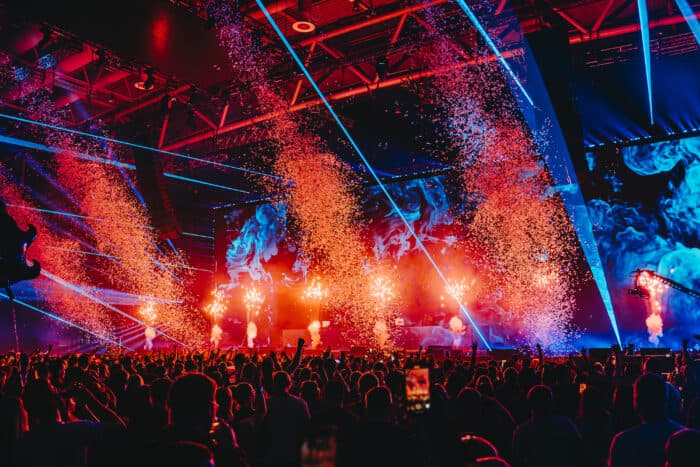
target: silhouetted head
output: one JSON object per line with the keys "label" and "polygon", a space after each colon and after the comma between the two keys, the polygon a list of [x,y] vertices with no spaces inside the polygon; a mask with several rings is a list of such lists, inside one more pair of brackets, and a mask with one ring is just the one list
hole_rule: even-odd
{"label": "silhouetted head", "polygon": [[216,384],[214,380],[204,374],[192,373],[180,377],[173,383],[169,391],[168,404],[171,424],[208,431],[214,419],[216,402],[215,398]]}
{"label": "silhouetted head", "polygon": [[482,375],[477,379],[476,388],[481,394],[486,396],[493,397],[495,392],[494,387],[492,381],[490,377],[485,375]]}
{"label": "silhouetted head", "polygon": [[241,408],[252,408],[254,404],[254,389],[252,385],[248,383],[244,382],[238,384],[233,388],[232,395],[235,400]]}
{"label": "silhouetted head", "polygon": [[387,421],[391,420],[392,416],[392,398],[391,393],[387,387],[383,386],[379,386],[373,388],[368,391],[365,397],[365,407],[367,415],[369,418]]}
{"label": "silhouetted head", "polygon": [[53,392],[49,383],[44,380],[33,379],[28,382],[24,389],[24,392],[22,397],[24,405],[28,415],[30,428],[40,424],[52,423],[60,420],[60,405],[57,395]]}
{"label": "silhouetted head", "polygon": [[231,389],[227,387],[221,387],[216,390],[216,394],[215,396],[218,407],[217,412],[217,417],[225,419],[231,417],[233,409],[233,401]]}
{"label": "silhouetted head", "polygon": [[326,404],[332,407],[342,407],[344,399],[345,388],[342,382],[335,380],[330,380],[326,385],[324,389],[324,400]]}
{"label": "silhouetted head", "polygon": [[302,383],[300,389],[300,395],[307,403],[311,404],[318,401],[320,397],[320,393],[318,385],[315,381],[311,380],[307,380]]}
{"label": "silhouetted head", "polygon": [[553,403],[553,395],[550,387],[543,385],[535,385],[528,391],[527,400],[533,416],[542,416],[551,414]]}
{"label": "silhouetted head", "polygon": [[665,419],[666,409],[666,383],[660,375],[653,373],[645,373],[637,378],[634,385],[634,406],[637,413],[645,422],[651,422]]}
{"label": "silhouetted head", "polygon": [[273,383],[275,390],[279,393],[286,393],[291,385],[291,379],[288,373],[284,371],[276,371],[273,376]]}
{"label": "silhouetted head", "polygon": [[593,416],[602,414],[607,410],[605,399],[601,391],[595,387],[589,387],[582,393],[580,411],[582,416]]}
{"label": "silhouetted head", "polygon": [[358,387],[361,397],[364,398],[368,391],[375,387],[379,386],[379,380],[375,374],[368,372],[366,372],[359,378],[358,383]]}
{"label": "silhouetted head", "polygon": [[168,393],[172,384],[170,380],[164,378],[160,378],[152,382],[150,387],[151,395],[152,402],[154,407],[165,408],[167,404]]}

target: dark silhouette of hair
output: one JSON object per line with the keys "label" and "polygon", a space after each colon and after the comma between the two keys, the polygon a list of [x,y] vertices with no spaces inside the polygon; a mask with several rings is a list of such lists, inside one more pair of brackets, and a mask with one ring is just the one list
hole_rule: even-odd
{"label": "dark silhouette of hair", "polygon": [[281,393],[287,391],[291,385],[291,379],[288,373],[284,371],[276,371],[273,376],[273,380],[274,388]]}
{"label": "dark silhouette of hair", "polygon": [[325,402],[333,406],[338,407],[342,406],[344,400],[345,388],[341,381],[334,380],[330,380],[326,385],[324,389],[324,398]]}
{"label": "dark silhouette of hair", "polygon": [[645,373],[637,378],[634,385],[634,404],[637,414],[645,421],[658,421],[665,418],[666,394],[666,385],[664,380],[660,375],[653,373]]}
{"label": "dark silhouette of hair", "polygon": [[184,375],[175,380],[170,389],[168,399],[168,405],[170,410],[171,422],[178,424],[182,423],[185,424],[204,420],[204,417],[213,417],[212,408],[216,387],[215,381],[206,375],[195,373]]}
{"label": "dark silhouette of hair", "polygon": [[528,391],[527,398],[528,403],[533,415],[539,416],[551,414],[553,403],[553,395],[550,387],[543,385],[535,385]]}
{"label": "dark silhouette of hair", "polygon": [[365,397],[365,406],[368,416],[374,418],[387,418],[391,416],[392,404],[392,398],[391,393],[387,387],[383,386],[379,386],[373,388],[368,391]]}
{"label": "dark silhouette of hair", "polygon": [[254,403],[253,399],[254,395],[254,389],[251,384],[245,382],[237,384],[233,388],[232,393],[233,397],[240,407],[252,408]]}

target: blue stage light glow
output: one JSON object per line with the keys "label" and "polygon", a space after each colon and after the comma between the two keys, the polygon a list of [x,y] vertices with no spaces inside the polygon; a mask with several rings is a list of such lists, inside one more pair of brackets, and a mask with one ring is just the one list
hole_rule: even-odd
{"label": "blue stage light glow", "polygon": [[[134,349],[126,346],[119,342],[109,337],[101,335],[84,327],[46,311],[25,302],[16,298],[15,297],[14,302],[24,307],[37,312],[54,320],[70,327],[72,327],[86,333],[94,336],[102,340],[126,349],[130,351],[134,351]],[[7,295],[1,292],[0,293],[0,298],[10,299]]]}
{"label": "blue stage light glow", "polygon": [[22,66],[18,66],[13,69],[13,76],[15,80],[20,82],[25,80],[29,77],[30,73],[29,69],[26,67]]}
{"label": "blue stage light glow", "polygon": [[675,0],[678,7],[681,13],[684,17],[691,31],[694,35],[697,42],[700,46],[700,22],[697,17],[696,13],[692,9],[687,0]]}
{"label": "blue stage light glow", "polygon": [[[596,197],[588,200],[587,207],[595,229],[595,237],[606,272],[618,300],[626,300],[635,269],[649,269],[693,289],[700,289],[700,136],[637,146],[621,147],[622,160],[629,171],[622,181],[622,195],[610,198],[602,186],[595,188]],[[688,335],[698,333],[700,310],[697,299],[670,289],[663,297],[663,321],[673,323],[672,327],[664,326],[661,346],[679,346]],[[632,322],[635,327],[627,331],[639,346],[649,345],[645,336],[643,316],[639,316]],[[637,195],[639,185],[656,189],[652,197]],[[593,172],[591,178],[598,178]],[[609,185],[606,190],[613,191]]]}
{"label": "blue stage light glow", "polygon": [[37,59],[37,66],[42,69],[54,69],[57,65],[57,61],[54,55],[49,53],[42,56]]}
{"label": "blue stage light glow", "polygon": [[176,152],[164,150],[104,136],[67,128],[55,125],[2,113],[0,113],[0,118],[4,118],[10,120],[29,124],[51,129],[68,133],[96,139],[106,142],[119,144],[152,152],[156,152],[202,163],[221,167],[252,174],[276,179],[285,180],[281,177],[276,175],[232,165],[200,158]]}
{"label": "blue stage light glow", "polygon": [[502,54],[470,7],[466,4],[465,0],[456,0],[456,2],[466,14],[470,21],[480,34],[488,46],[497,58],[508,74],[530,104],[530,105],[534,106],[534,102]]}
{"label": "blue stage light glow", "polygon": [[647,6],[646,4],[647,0],[637,0],[640,23],[640,28],[645,68],[646,82],[648,97],[650,124],[654,124],[654,117],[652,93],[651,57],[650,54],[650,35]]}
{"label": "blue stage light glow", "polygon": [[[442,271],[416,233],[389,192],[383,184],[380,178],[339,117],[324,94],[320,89],[301,59],[299,57],[261,0],[255,1],[272,27],[280,38],[294,60],[328,110],[343,134],[360,158],[370,174],[382,190],[399,217],[400,217],[415,240],[419,248],[427,258],[442,281],[447,287],[449,283]],[[487,349],[491,350],[491,346],[466,308],[462,303],[458,303],[462,313],[467,319],[476,333],[484,344]]]}
{"label": "blue stage light glow", "polygon": [[[535,112],[522,110],[523,114],[539,148],[545,148],[543,157],[548,170],[552,177],[554,186],[550,189],[550,193],[558,192],[574,229],[598,290],[617,343],[621,346],[621,337],[608,284],[594,235],[593,227],[567,145],[542,76],[530,48],[526,44],[525,53],[529,87],[539,105]],[[546,132],[540,131],[544,125]],[[588,165],[595,161],[587,160]]]}
{"label": "blue stage light glow", "polygon": [[209,235],[205,235],[189,232],[183,232],[182,234],[185,236],[193,237],[198,238],[202,238],[212,240],[214,240],[214,237]]}

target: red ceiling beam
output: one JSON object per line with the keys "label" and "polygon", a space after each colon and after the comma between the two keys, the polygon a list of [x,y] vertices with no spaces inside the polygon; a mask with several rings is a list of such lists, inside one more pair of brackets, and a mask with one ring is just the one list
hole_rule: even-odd
{"label": "red ceiling beam", "polygon": [[[342,91],[326,95],[329,101],[338,101],[365,94],[381,89],[402,85],[408,82],[422,79],[445,73],[476,64],[496,60],[494,56],[469,60],[452,65],[439,67],[432,69],[419,71],[381,81],[372,86],[361,85]],[[171,151],[229,132],[237,130],[275,118],[284,114],[286,110],[281,110],[257,116],[229,124],[215,131],[207,131],[167,145],[163,149],[167,151]],[[315,98],[289,107],[288,112],[294,112],[323,104],[321,98]],[[523,53],[522,48],[502,53],[505,58],[511,58]]]}
{"label": "red ceiling beam", "polygon": [[594,33],[599,30],[602,25],[604,21],[607,17],[615,1],[616,0],[608,0],[602,11],[591,30]]}
{"label": "red ceiling beam", "polygon": [[191,85],[184,85],[172,90],[165,90],[163,92],[143,100],[134,105],[127,108],[115,114],[114,119],[119,120],[135,112],[159,103],[165,95],[176,96],[191,89]]}
{"label": "red ceiling beam", "polygon": [[[333,58],[338,60],[345,58],[344,54],[327,45],[322,42],[318,42],[318,45],[322,48]],[[370,84],[370,80],[359,68],[354,65],[349,65],[348,69],[365,84]]]}
{"label": "red ceiling beam", "polygon": [[[575,44],[598,39],[602,39],[615,37],[628,34],[636,33],[640,31],[640,26],[638,22],[626,25],[603,29],[596,32],[584,34],[576,34],[569,39],[570,44]],[[661,27],[665,27],[677,25],[685,23],[687,19],[682,15],[677,15],[650,21],[649,22],[649,29]],[[693,15],[700,20],[700,11]]]}
{"label": "red ceiling beam", "polygon": [[[371,87],[364,85],[357,86],[347,90],[334,93],[328,95],[329,101],[336,101],[364,94],[377,89],[387,88],[403,84],[407,82],[430,77],[474,63],[474,61],[466,61],[452,66],[420,71],[382,81]],[[215,131],[207,131],[169,144],[164,149],[172,151],[228,132],[239,130],[248,126],[263,122],[281,115],[285,111],[279,111],[261,115],[229,124],[222,127]],[[570,37],[569,42],[573,44],[639,32],[639,24],[628,25],[601,30],[594,34],[576,34]],[[684,23],[685,19],[682,15],[678,15],[649,22],[650,28],[670,26]],[[290,106],[289,111],[293,112],[322,104],[321,99],[313,99]],[[409,7],[386,16],[399,17],[408,10],[418,11],[431,3]],[[307,40],[310,45],[316,41],[323,40],[329,36],[336,37],[342,34],[337,30],[328,34]],[[385,20],[377,21],[381,16],[364,22],[364,26],[355,28],[357,24],[352,26],[354,30],[366,27],[367,22],[374,24]],[[521,49],[502,53],[506,58],[523,53]],[[447,0],[435,0],[432,4],[443,3]],[[694,15],[700,19],[700,11]],[[346,33],[349,27],[341,28]]]}
{"label": "red ceiling beam", "polygon": [[388,21],[395,18],[399,18],[404,15],[409,14],[442,4],[449,0],[432,0],[432,1],[403,8],[398,9],[392,12],[383,15],[379,15],[359,22],[308,38],[299,42],[298,45],[303,46],[308,46],[315,42],[323,41],[378,24]]}
{"label": "red ceiling beam", "polygon": [[[95,90],[109,86],[129,75],[126,71],[118,70],[107,75],[93,83],[92,88]],[[61,108],[87,96],[90,91],[89,89],[77,92],[73,92],[67,95],[63,96],[56,100],[55,105],[56,108]]]}

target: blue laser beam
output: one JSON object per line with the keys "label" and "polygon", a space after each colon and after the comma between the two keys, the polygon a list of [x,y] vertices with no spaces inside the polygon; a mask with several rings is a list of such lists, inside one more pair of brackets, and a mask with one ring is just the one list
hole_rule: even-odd
{"label": "blue laser beam", "polygon": [[528,101],[530,105],[534,106],[533,100],[520,81],[489,35],[487,31],[483,26],[472,10],[464,0],[456,0],[456,2],[463,10],[473,25],[481,35],[488,46],[497,58],[503,67]]}
{"label": "blue laser beam", "polygon": [[678,7],[681,13],[684,17],[692,33],[694,34],[696,40],[700,45],[700,22],[697,17],[696,13],[692,9],[687,0],[675,0]]}
{"label": "blue laser beam", "polygon": [[[360,158],[361,160],[407,228],[411,235],[415,240],[417,245],[424,254],[446,286],[448,286],[449,282],[425,246],[416,233],[396,202],[391,195],[372,166],[367,159],[317,84],[310,74],[307,68],[294,50],[284,34],[279,27],[261,0],[256,0],[256,2],[270,24],[276,32],[294,60],[326,107],[348,141]],[[491,350],[491,346],[464,305],[458,301],[457,302],[462,313],[468,320],[475,331],[488,350]]]}
{"label": "blue laser beam", "polygon": [[[130,170],[135,171],[136,167],[135,165],[74,151],[70,151],[63,149],[17,138],[0,135],[0,143],[5,143],[30,149],[38,150],[58,154],[66,154],[79,159],[87,160]],[[163,176],[169,178],[217,188],[246,194],[250,194],[249,191],[217,184],[197,179],[177,175],[172,173],[164,172]],[[4,115],[0,113],[0,116]]]}
{"label": "blue laser beam", "polygon": [[3,113],[0,113],[0,117],[10,120],[29,124],[77,135],[83,136],[100,140],[106,142],[120,144],[131,147],[164,154],[176,157],[235,170],[256,175],[272,178],[285,180],[284,178],[276,175],[232,165],[200,158],[180,153],[169,151],[139,144],[107,137],[77,130],[67,128],[47,123]]}
{"label": "blue laser beam", "polygon": [[[106,336],[101,335],[84,327],[58,316],[15,298],[13,301],[31,310],[35,311],[56,321],[94,336],[102,340],[126,349],[130,351],[134,351],[134,349],[126,346]],[[0,291],[0,297],[7,299],[10,297]]]}
{"label": "blue laser beam", "polygon": [[[85,297],[106,308],[136,323],[146,326],[144,322],[128,314],[80,288],[56,276],[45,270],[41,270],[41,275],[84,297]],[[173,337],[160,331],[156,330],[157,333],[185,347],[189,347],[184,343]]]}
{"label": "blue laser beam", "polygon": [[640,24],[640,29],[642,41],[643,54],[645,67],[646,83],[648,98],[650,123],[654,125],[654,118],[652,92],[651,58],[650,53],[650,34],[648,16],[648,12],[646,2],[648,0],[637,0]]}
{"label": "blue laser beam", "polygon": [[[539,148],[547,148],[542,154],[553,182],[554,186],[550,188],[550,197],[558,193],[578,238],[580,246],[588,264],[610,322],[617,344],[622,345],[614,309],[603,264],[586,203],[580,188],[572,158],[546,86],[531,50],[527,46],[525,55],[528,74],[527,81],[534,98],[538,103],[538,108],[533,112],[522,112],[524,117]],[[546,134],[538,131],[548,121]]]}
{"label": "blue laser beam", "polygon": [[213,236],[205,235],[189,232],[183,232],[183,235],[186,236],[194,237],[198,238],[211,239],[213,240],[214,238]]}

